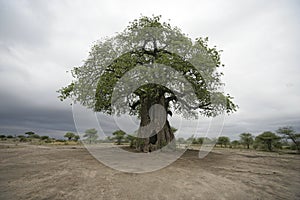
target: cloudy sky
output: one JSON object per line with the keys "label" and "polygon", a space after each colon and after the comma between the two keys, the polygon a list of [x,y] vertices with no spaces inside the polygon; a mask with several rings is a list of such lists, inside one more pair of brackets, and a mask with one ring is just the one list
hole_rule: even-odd
{"label": "cloudy sky", "polygon": [[233,0],[225,1],[202,1],[198,0],[178,1],[159,0],[145,1],[141,0],[129,1],[119,0],[81,1],[67,0],[47,1],[16,1],[0,0],[0,134],[18,134],[32,130],[42,135],[60,136],[67,131],[75,131],[75,127],[70,102],[60,102],[57,98],[56,90],[72,81],[68,72],[72,67],[81,65],[95,41],[107,36],[111,36],[125,28],[129,22],[141,15],[162,15],[164,20],[170,19],[172,24],[179,27],[192,38],[209,36],[211,46],[215,45],[224,51],[222,55],[222,61],[225,65],[223,80],[226,84],[225,91],[235,97],[235,101],[240,107],[239,111],[230,116],[226,116],[222,134],[236,139],[238,134],[246,131],[255,134],[268,130],[274,131],[281,126],[292,126],[300,132],[300,81],[299,77],[300,71],[299,61],[300,55],[300,3],[296,1],[262,1],[258,0],[246,1]]}

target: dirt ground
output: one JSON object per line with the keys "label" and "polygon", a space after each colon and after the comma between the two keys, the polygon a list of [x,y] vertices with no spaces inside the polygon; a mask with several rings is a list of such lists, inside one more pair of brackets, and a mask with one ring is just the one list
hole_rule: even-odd
{"label": "dirt ground", "polygon": [[37,199],[70,199],[74,200],[103,199],[111,200],[116,199],[128,200],[153,199],[228,199],[300,199],[300,155],[283,154],[253,151],[228,149],[216,149],[203,159],[198,159],[198,151],[189,150],[180,158],[169,166],[157,171],[147,173],[137,174],[120,172],[107,167],[92,157],[83,146],[49,146],[0,144],[0,200]]}

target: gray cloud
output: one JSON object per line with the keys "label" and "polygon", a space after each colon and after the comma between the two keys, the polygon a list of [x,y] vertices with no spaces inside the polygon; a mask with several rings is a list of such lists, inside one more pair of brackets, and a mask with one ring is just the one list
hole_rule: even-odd
{"label": "gray cloud", "polygon": [[[7,131],[8,127],[13,127],[16,129],[23,127],[27,130],[30,129],[34,130],[37,129],[42,129],[53,130],[57,131],[62,130],[69,131],[67,130],[73,131],[75,130],[72,113],[71,109],[62,109],[51,105],[47,106],[39,106],[29,101],[23,100],[15,97],[8,94],[4,95],[2,92],[1,96],[1,100],[0,109],[1,109],[0,116],[0,122],[1,132],[3,131],[2,126]],[[22,134],[26,131],[21,131]],[[20,133],[20,131],[17,132]]]}
{"label": "gray cloud", "polygon": [[[265,130],[276,130],[279,126],[289,125],[294,126],[299,132],[300,98],[300,85],[298,61],[300,55],[299,42],[300,28],[299,3],[295,1],[278,1],[274,2],[248,1],[204,1],[192,0],[186,3],[170,1],[136,1],[127,2],[119,0],[72,2],[74,1],[6,1],[2,0],[0,6],[0,131],[8,134],[21,133],[30,130],[60,136],[66,131],[75,131],[70,102],[60,102],[55,91],[71,81],[70,74],[64,73],[74,66],[81,65],[94,41],[123,30],[129,21],[139,17],[141,13],[145,15],[162,14],[165,20],[170,19],[172,24],[176,25],[192,37],[209,36],[211,45],[216,45],[223,50],[222,59],[226,66],[223,70],[226,75],[222,78],[226,84],[225,90],[234,96],[236,102],[240,107],[238,112],[226,118],[223,134],[237,139],[240,132],[250,132],[257,134]],[[100,125],[107,133],[117,129],[115,123],[108,117],[101,116]],[[178,125],[178,119],[173,119],[174,126]],[[188,127],[187,123],[183,123],[183,127]],[[205,127],[199,131],[205,131]]]}
{"label": "gray cloud", "polygon": [[0,1],[0,25],[1,23],[0,36],[3,43],[3,40],[6,44],[15,45],[35,46],[39,46],[42,44],[46,45],[49,41],[47,38],[48,34],[51,29],[51,18],[49,18],[49,12],[46,5],[39,1]]}

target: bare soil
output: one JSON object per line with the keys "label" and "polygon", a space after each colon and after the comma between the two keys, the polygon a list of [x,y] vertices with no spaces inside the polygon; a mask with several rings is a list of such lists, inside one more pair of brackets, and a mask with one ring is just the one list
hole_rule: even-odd
{"label": "bare soil", "polygon": [[118,199],[130,200],[151,199],[185,199],[300,199],[300,155],[286,154],[230,149],[215,149],[203,159],[198,159],[198,151],[190,150],[185,152],[183,156],[169,166],[154,172],[138,174],[120,172],[105,166],[91,156],[83,146],[57,146],[0,144],[0,200],[37,199],[68,199],[72,200],[105,199],[109,200]]}

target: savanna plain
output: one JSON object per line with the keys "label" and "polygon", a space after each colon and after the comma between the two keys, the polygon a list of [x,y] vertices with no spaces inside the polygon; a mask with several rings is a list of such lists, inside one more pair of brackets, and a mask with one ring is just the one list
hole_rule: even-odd
{"label": "savanna plain", "polygon": [[198,159],[198,150],[187,150],[180,158],[170,165],[162,169],[152,172],[138,174],[121,172],[107,167],[97,160],[81,145],[41,145],[0,143],[0,200],[37,199],[86,199],[103,199],[107,200],[116,199],[134,200],[147,199],[221,199],[300,199],[300,155],[242,149],[216,148],[204,158]]}

